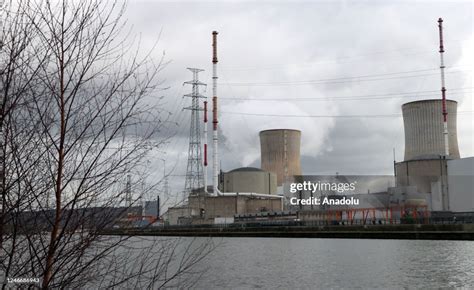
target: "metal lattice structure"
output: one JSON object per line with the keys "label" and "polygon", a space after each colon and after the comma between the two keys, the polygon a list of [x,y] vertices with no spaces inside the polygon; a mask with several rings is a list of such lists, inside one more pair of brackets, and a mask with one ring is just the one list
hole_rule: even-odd
{"label": "metal lattice structure", "polygon": [[191,194],[197,190],[204,187],[203,166],[201,144],[201,133],[199,111],[203,110],[199,105],[199,99],[204,97],[199,92],[199,86],[207,85],[199,81],[198,74],[203,69],[192,68],[188,68],[193,74],[193,80],[183,83],[192,85],[192,93],[184,95],[186,97],[190,97],[192,101],[191,106],[184,108],[191,111],[191,118],[189,142],[188,158],[186,175],[185,186],[185,191],[190,194]]}

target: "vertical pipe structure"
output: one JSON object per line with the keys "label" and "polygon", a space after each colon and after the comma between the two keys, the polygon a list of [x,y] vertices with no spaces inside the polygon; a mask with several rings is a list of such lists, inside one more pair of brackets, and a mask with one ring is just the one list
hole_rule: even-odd
{"label": "vertical pipe structure", "polygon": [[204,143],[203,147],[204,154],[204,158],[203,163],[204,167],[203,171],[204,185],[204,192],[206,193],[208,192],[207,187],[207,167],[208,163],[207,158],[207,150],[208,130],[208,126],[207,121],[208,123],[207,112],[207,97],[205,102],[204,100],[204,135],[203,133]]}
{"label": "vertical pipe structure", "polygon": [[[445,79],[444,68],[445,70],[444,59],[444,54],[443,31],[443,25],[442,27],[443,19],[441,18],[438,19],[439,37],[439,43],[440,63],[441,81],[442,103],[443,126],[443,130],[445,150],[444,154],[446,159],[449,155],[449,140],[447,120],[446,96]],[[446,189],[446,176],[444,176],[441,168],[441,184],[442,206],[443,210],[449,210],[449,193]]]}
{"label": "vertical pipe structure", "polygon": [[158,194],[157,197],[157,214],[156,219],[159,220],[160,218],[160,198]]}
{"label": "vertical pipe structure", "polygon": [[131,175],[129,174],[127,174],[126,189],[126,207],[128,207],[129,214],[132,206],[132,202],[131,185]]}
{"label": "vertical pipe structure", "polygon": [[396,163],[395,148],[393,148],[393,167],[394,171],[395,183],[395,187],[399,186],[398,185],[397,182],[397,178]]}
{"label": "vertical pipe structure", "polygon": [[217,65],[218,61],[217,56],[217,36],[218,32],[213,30],[212,35],[212,39],[213,55],[212,59],[213,67],[213,88],[212,86],[213,98],[212,100],[213,104],[213,164],[213,189],[214,195],[219,195],[218,184],[218,175],[219,171],[218,164],[218,134],[217,127],[218,129],[217,106]]}
{"label": "vertical pipe structure", "polygon": [[442,103],[443,126],[444,126],[443,132],[444,138],[445,156],[449,156],[449,145],[448,130],[447,117],[446,96],[445,79],[445,75],[444,68],[445,70],[444,60],[444,56],[443,33],[443,29],[442,25],[443,21],[440,17],[438,21],[439,34],[439,38],[440,46],[439,44],[440,61],[441,81]]}

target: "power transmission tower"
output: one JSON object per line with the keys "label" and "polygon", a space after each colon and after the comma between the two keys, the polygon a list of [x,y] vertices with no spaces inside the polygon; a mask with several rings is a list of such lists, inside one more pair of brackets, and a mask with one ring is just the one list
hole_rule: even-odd
{"label": "power transmission tower", "polygon": [[192,103],[190,107],[186,107],[187,110],[191,110],[191,121],[189,141],[188,159],[185,186],[185,192],[192,194],[198,189],[204,186],[201,144],[201,134],[199,112],[202,110],[199,105],[199,98],[206,98],[199,93],[199,86],[206,85],[199,81],[198,74],[203,69],[192,68],[188,68],[193,74],[193,80],[183,83],[192,85],[192,93],[183,96],[192,98]]}

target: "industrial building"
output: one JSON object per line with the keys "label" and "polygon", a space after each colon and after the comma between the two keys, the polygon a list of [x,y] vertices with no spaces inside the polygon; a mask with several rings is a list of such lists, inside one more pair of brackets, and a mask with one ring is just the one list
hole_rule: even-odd
{"label": "industrial building", "polygon": [[169,208],[165,218],[169,225],[212,224],[221,221],[228,223],[232,223],[235,215],[275,212],[280,212],[284,209],[282,197],[277,195],[269,196],[264,194],[250,193],[230,193],[232,194],[216,196],[203,194],[199,195],[192,195],[188,197],[187,204],[182,206]]}
{"label": "industrial building", "polygon": [[459,159],[449,160],[446,161],[446,170],[447,176],[442,176],[435,182],[431,184],[431,191],[432,211],[445,211],[457,213],[466,212],[470,212],[474,214],[474,157],[473,157]]}
{"label": "industrial building", "polygon": [[448,117],[447,119],[449,150],[449,155],[445,156],[445,148],[443,132],[443,119],[441,114],[442,110],[442,100],[423,100],[404,104],[402,108],[404,124],[405,138],[405,156],[404,161],[396,163],[395,168],[395,173],[397,180],[397,186],[416,186],[420,192],[431,192],[431,183],[438,181],[439,177],[447,175],[447,161],[451,159],[459,159],[459,154],[456,125],[457,109],[457,102],[450,100],[446,100]]}
{"label": "industrial building", "polygon": [[226,173],[222,173],[222,182],[220,187],[223,192],[251,192],[265,194],[276,194],[277,190],[277,179],[276,174],[272,172],[268,172],[258,168],[250,167],[245,167],[232,170]]}
{"label": "industrial building", "polygon": [[218,180],[220,181],[218,187],[207,192],[195,191],[188,197],[187,204],[179,207],[169,208],[169,224],[192,224],[213,223],[219,221],[229,222],[234,220],[234,216],[282,212],[284,208],[284,196],[277,195],[277,188],[285,182],[292,182],[295,176],[301,175],[300,152],[301,131],[289,129],[262,130],[259,134],[262,154],[262,168],[247,167],[239,168],[226,172],[220,172]]}
{"label": "industrial building", "polygon": [[[456,128],[457,101],[446,100],[447,118],[447,144],[445,144],[445,134],[442,114],[443,108],[442,100],[422,100],[407,103],[402,106],[405,136],[405,153],[403,161],[395,163],[395,186],[388,187],[386,191],[366,194],[348,194],[338,195],[332,192],[332,198],[357,198],[361,202],[357,205],[334,205],[317,206],[311,205],[287,206],[290,210],[298,212],[298,219],[305,221],[323,221],[330,222],[345,221],[350,223],[355,220],[365,223],[374,221],[388,223],[408,216],[412,218],[426,218],[439,215],[452,216],[467,214],[474,214],[474,157],[466,158],[460,158]],[[311,193],[307,192],[297,192],[298,198],[309,198]],[[286,200],[296,195],[287,195]]]}
{"label": "industrial building", "polygon": [[282,197],[276,195],[277,185],[277,179],[275,173],[264,171],[258,168],[248,167],[243,167],[232,170],[228,172],[221,172],[219,180],[221,180],[218,195],[214,195],[212,191],[208,192],[200,191],[194,191],[189,195],[186,205],[169,208],[167,213],[168,223],[172,225],[195,224],[205,224],[219,222],[224,222],[228,223],[233,221],[235,215],[240,215],[267,212],[276,212],[282,211],[284,207]]}
{"label": "industrial building", "polygon": [[[189,157],[193,162],[198,160],[203,163],[204,186],[190,189],[188,200],[183,205],[169,209],[167,215],[168,224],[180,224],[231,223],[236,218],[243,220],[290,218],[296,215],[298,220],[336,222],[357,220],[388,223],[408,217],[413,218],[428,218],[439,213],[456,214],[474,214],[474,158],[460,158],[457,135],[457,102],[446,98],[446,90],[444,82],[444,71],[442,33],[441,18],[439,22],[442,95],[441,99],[413,101],[402,105],[405,139],[405,148],[404,161],[394,162],[394,176],[390,177],[393,182],[382,190],[372,190],[340,193],[334,192],[327,193],[319,192],[320,196],[330,196],[334,199],[356,198],[362,202],[355,205],[326,205],[322,206],[306,205],[293,206],[287,201],[296,196],[313,198],[313,193],[300,191],[289,194],[282,185],[294,182],[301,182],[303,178],[300,157],[301,131],[293,129],[273,129],[260,131],[261,168],[242,167],[224,173],[219,170],[218,144],[217,67],[217,32],[213,31],[213,56],[212,139],[213,154],[212,167],[212,189],[207,187],[207,101],[204,101],[204,160],[201,161],[199,155]],[[187,179],[202,177],[188,166]],[[200,108],[195,107],[195,116],[199,116]],[[190,137],[190,144],[195,144],[194,139]],[[335,176],[340,179],[345,177]]]}
{"label": "industrial building", "polygon": [[[198,132],[191,132],[190,141],[190,149],[188,159],[193,164],[203,165],[203,174],[189,166],[186,175],[186,180],[203,180],[203,187],[200,186],[200,182],[193,182],[199,186],[186,187],[189,195],[187,201],[181,206],[169,208],[166,214],[169,225],[228,222],[233,221],[235,215],[262,212],[283,211],[283,196],[275,195],[278,179],[277,175],[285,172],[253,168],[239,168],[226,173],[219,174],[218,140],[217,71],[217,31],[212,31],[212,62],[213,66],[212,103],[212,126],[213,130],[212,139],[213,156],[212,161],[212,191],[207,187],[207,101],[204,101],[203,115],[204,127],[204,137],[203,156],[196,154],[194,149],[200,141]],[[195,102],[200,98],[206,98],[194,92],[196,88],[193,88],[194,106],[192,128],[197,128],[195,122],[199,117],[200,109]],[[293,159],[286,154],[291,151],[281,150],[285,154],[278,160],[282,165],[288,167],[288,161]],[[296,173],[287,168],[285,175]],[[283,143],[287,142],[286,131],[285,131]],[[195,78],[193,84],[202,84]],[[299,139],[298,138],[297,151],[299,159]],[[299,160],[298,158],[298,172],[300,172]],[[274,170],[274,166],[272,162],[270,168]],[[295,150],[292,146],[289,150]]]}
{"label": "industrial building", "polygon": [[405,134],[405,156],[404,161],[395,164],[396,185],[400,188],[413,186],[420,193],[430,193],[428,203],[431,211],[444,211],[459,212],[474,211],[473,194],[473,185],[474,161],[473,157],[460,159],[458,144],[456,123],[457,119],[457,102],[446,99],[448,139],[448,155],[445,154],[445,143],[443,132],[442,104],[442,100],[423,100],[404,104],[402,108]]}
{"label": "industrial building", "polygon": [[283,210],[283,204],[282,197],[275,195],[277,186],[276,174],[264,171],[258,168],[246,167],[235,169],[225,173],[221,173],[220,178],[221,182],[219,188],[220,192],[218,196],[211,193],[199,192],[194,192],[189,195],[186,205],[175,207],[168,209],[168,223],[172,225],[195,224],[205,224],[219,222],[224,222],[228,223],[234,221],[234,216],[239,215],[268,212],[278,212]]}

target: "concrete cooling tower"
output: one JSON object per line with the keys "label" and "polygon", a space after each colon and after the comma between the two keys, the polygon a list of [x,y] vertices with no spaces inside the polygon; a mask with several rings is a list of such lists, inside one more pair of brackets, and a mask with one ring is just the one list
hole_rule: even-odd
{"label": "concrete cooling tower", "polygon": [[261,168],[266,171],[272,172],[277,175],[277,183],[280,187],[286,180],[291,180],[294,175],[301,175],[300,153],[301,131],[289,129],[274,129],[272,130],[265,130],[260,132],[261,156]]}
{"label": "concrete cooling tower", "polygon": [[[405,140],[405,154],[404,161],[414,160],[438,158],[445,155],[444,150],[443,121],[442,110],[442,100],[422,100],[407,103],[402,106],[404,124]],[[448,158],[456,159],[460,157],[458,146],[456,123],[457,117],[457,102],[452,100],[446,100],[448,116],[447,120],[448,126],[449,154]]]}

